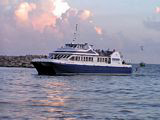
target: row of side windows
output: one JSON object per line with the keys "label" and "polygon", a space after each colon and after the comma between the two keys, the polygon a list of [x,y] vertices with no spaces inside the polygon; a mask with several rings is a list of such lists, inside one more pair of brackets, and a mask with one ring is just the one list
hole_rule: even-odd
{"label": "row of side windows", "polygon": [[70,58],[70,60],[75,61],[88,61],[93,62],[93,57],[86,57],[80,56],[82,57],[78,56],[74,56]]}
{"label": "row of side windows", "polygon": [[107,59],[107,58],[97,58],[97,62],[106,62],[106,64],[108,60]]}
{"label": "row of side windows", "polygon": [[111,64],[111,58],[107,58],[99,57],[98,59],[97,57],[97,62],[104,62],[110,64]]}
{"label": "row of side windows", "polygon": [[60,54],[62,55],[57,54],[55,55],[54,56],[52,59],[58,59],[65,58],[69,58],[71,56],[69,55],[64,55]]}

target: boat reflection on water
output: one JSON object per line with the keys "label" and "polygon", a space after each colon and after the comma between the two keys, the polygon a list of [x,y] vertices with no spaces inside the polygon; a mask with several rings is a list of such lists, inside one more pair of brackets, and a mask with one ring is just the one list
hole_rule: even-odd
{"label": "boat reflection on water", "polygon": [[[68,95],[68,91],[71,89],[70,86],[64,83],[60,82],[49,82],[45,87],[45,89],[44,89],[46,97],[42,98],[44,99],[36,100],[32,100],[32,106],[37,107],[41,109],[42,115],[44,112],[44,116],[42,118],[49,120],[58,119],[60,118],[66,120],[75,120],[77,119],[74,117],[73,117],[76,113],[68,110],[71,108],[69,107],[73,108],[66,102],[71,98]],[[67,91],[67,95],[66,93]]]}

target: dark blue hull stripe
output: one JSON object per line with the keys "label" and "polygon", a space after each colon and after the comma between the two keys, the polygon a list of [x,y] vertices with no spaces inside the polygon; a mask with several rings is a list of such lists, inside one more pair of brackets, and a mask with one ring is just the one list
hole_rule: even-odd
{"label": "dark blue hull stripe", "polygon": [[80,72],[80,74],[84,73],[85,74],[89,73],[104,74],[131,74],[132,72],[132,68],[130,67],[118,67],[102,66],[96,66],[82,65],[66,64],[60,64],[49,62],[51,63],[47,62],[32,62],[35,67],[37,70],[39,74],[50,75],[61,74],[66,73],[64,74],[69,73],[74,73],[79,74]]}

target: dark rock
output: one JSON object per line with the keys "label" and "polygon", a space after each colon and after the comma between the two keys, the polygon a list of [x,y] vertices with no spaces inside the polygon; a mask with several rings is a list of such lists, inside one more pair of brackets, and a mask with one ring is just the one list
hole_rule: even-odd
{"label": "dark rock", "polygon": [[28,55],[24,56],[0,56],[0,67],[20,67],[33,68],[33,65],[31,63],[32,60],[36,58],[47,58],[47,56],[45,55]]}

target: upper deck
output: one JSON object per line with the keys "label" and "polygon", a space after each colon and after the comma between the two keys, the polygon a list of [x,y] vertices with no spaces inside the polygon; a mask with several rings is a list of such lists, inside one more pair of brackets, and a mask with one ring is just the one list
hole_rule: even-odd
{"label": "upper deck", "polygon": [[94,49],[93,51],[92,45],[87,44],[89,43],[81,44],[69,43],[71,44],[64,44],[66,45],[62,47],[57,49],[57,50],[53,52],[57,54],[63,54],[61,53],[66,54],[74,54],[89,55],[95,55],[95,56],[99,55]]}

